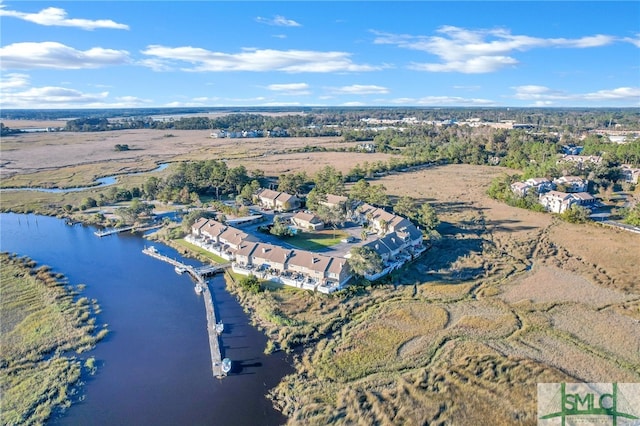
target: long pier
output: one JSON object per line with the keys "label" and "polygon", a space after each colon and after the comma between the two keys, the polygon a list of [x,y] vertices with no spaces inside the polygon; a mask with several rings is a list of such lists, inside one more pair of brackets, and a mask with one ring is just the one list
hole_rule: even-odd
{"label": "long pier", "polygon": [[99,237],[103,237],[123,232],[130,231],[142,231],[142,232],[159,228],[164,225],[158,224],[156,225],[152,225],[139,227],[133,226],[126,227],[120,228],[108,229],[100,231],[95,231],[93,234]]}
{"label": "long pier", "polygon": [[118,228],[107,230],[99,231],[95,231],[94,234],[95,235],[99,237],[102,237],[114,234],[133,230],[135,226],[129,226],[131,227]]}
{"label": "long pier", "polygon": [[183,264],[175,259],[162,255],[153,247],[144,247],[143,253],[172,265],[177,268],[181,269],[190,274],[197,281],[196,285],[200,286],[205,305],[212,366],[212,370],[214,377],[219,378],[226,376],[222,368],[222,356],[220,348],[219,334],[216,327],[217,323],[213,301],[213,297],[205,280],[204,276],[223,270],[227,265],[221,265],[213,267],[196,268],[190,265]]}

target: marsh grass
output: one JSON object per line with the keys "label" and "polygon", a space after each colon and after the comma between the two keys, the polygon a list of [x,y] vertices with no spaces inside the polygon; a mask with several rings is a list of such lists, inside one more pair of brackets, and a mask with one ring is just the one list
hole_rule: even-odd
{"label": "marsh grass", "polygon": [[0,272],[2,296],[0,303],[0,321],[2,333],[0,337],[0,389],[2,393],[2,410],[3,424],[42,424],[49,416],[55,407],[65,407],[70,405],[69,388],[80,379],[82,368],[81,361],[66,354],[73,352],[79,354],[90,349],[107,334],[107,329],[103,328],[96,333],[95,314],[92,309],[98,304],[80,296],[46,266],[35,267],[32,261],[2,252],[0,256]]}
{"label": "marsh grass", "polygon": [[375,309],[371,309],[347,330],[343,332],[341,340],[332,347],[327,349],[318,370],[332,380],[341,381],[348,381],[363,377],[374,372],[397,370],[402,364],[402,357],[398,356],[402,346],[418,336],[433,336],[444,327],[448,319],[447,311],[439,307],[419,301],[404,301],[384,304]]}
{"label": "marsh grass", "polygon": [[[392,197],[407,195],[433,204],[442,223],[437,230],[442,236],[425,255],[380,285],[357,285],[331,296],[264,284],[264,292],[252,295],[233,283],[234,274],[226,272],[227,286],[270,340],[266,351],[295,350],[295,371],[268,393],[275,406],[288,416],[290,425],[360,424],[364,425],[465,424],[535,424],[535,395],[537,382],[584,381],[640,381],[633,344],[638,340],[639,328],[628,319],[640,320],[638,297],[640,240],[634,235],[590,225],[573,225],[556,221],[549,215],[511,207],[486,197],[486,189],[493,177],[514,171],[499,167],[447,165],[410,173],[390,174],[378,180]],[[96,168],[77,166],[54,172],[15,178],[23,182],[86,182],[142,160],[167,161],[228,158],[230,168],[242,164],[249,170],[268,170],[273,175],[302,171],[311,173],[329,164],[346,173],[355,162],[389,160],[381,154],[346,155],[336,152],[312,153],[290,152],[309,143],[329,148],[348,146],[337,140],[281,139],[243,141],[211,140],[206,132],[179,131],[165,144],[161,134],[143,131],[86,135],[39,135],[32,137],[35,152],[16,153],[20,140],[2,146],[3,157],[15,156],[16,170],[40,170],[53,145],[59,150],[82,150],[94,157]],[[94,195],[98,190],[70,194],[3,193],[3,205],[15,211],[58,212],[64,204],[79,205],[82,198]],[[116,157],[112,149],[101,150],[105,142],[110,149],[116,142],[140,149],[125,153],[132,158]],[[581,298],[580,291],[595,288],[620,291],[625,297],[602,297],[609,292],[591,291],[589,298]],[[71,145],[52,144],[51,137],[76,137]],[[72,155],[62,154],[51,167],[65,168]],[[146,176],[123,177],[122,184],[139,185]],[[623,334],[631,333],[630,343],[612,349]],[[589,328],[589,318],[596,318],[603,323]],[[617,326],[622,327],[603,339],[598,338]],[[16,324],[25,314],[14,314],[11,320]],[[327,247],[329,238],[313,248]]]}

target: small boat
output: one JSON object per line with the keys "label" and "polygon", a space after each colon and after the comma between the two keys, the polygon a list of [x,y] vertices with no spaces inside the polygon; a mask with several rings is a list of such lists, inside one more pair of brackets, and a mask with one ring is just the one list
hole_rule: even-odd
{"label": "small boat", "polygon": [[224,358],[222,361],[222,371],[226,374],[228,374],[230,372],[232,365],[232,361],[228,358]]}
{"label": "small boat", "polygon": [[182,273],[186,272],[186,268],[178,266],[175,266],[175,272],[178,274],[184,274]]}
{"label": "small boat", "polygon": [[200,284],[196,284],[195,288],[195,292],[198,294],[201,294],[203,291],[203,289]]}
{"label": "small boat", "polygon": [[224,325],[220,320],[216,325],[216,330],[217,334],[222,334],[222,333],[224,330]]}

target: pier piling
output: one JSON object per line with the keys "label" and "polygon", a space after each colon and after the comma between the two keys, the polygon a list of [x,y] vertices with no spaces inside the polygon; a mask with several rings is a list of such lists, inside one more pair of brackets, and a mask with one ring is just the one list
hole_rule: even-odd
{"label": "pier piling", "polygon": [[220,348],[220,339],[216,327],[217,323],[213,301],[213,297],[206,282],[202,276],[206,274],[211,274],[223,269],[228,265],[223,265],[197,269],[192,266],[184,264],[176,260],[158,253],[156,249],[152,247],[146,248],[145,246],[143,253],[170,264],[187,272],[196,280],[198,285],[203,289],[202,294],[204,300],[206,313],[208,334],[209,338],[213,376],[220,379],[226,375],[222,368],[222,356]]}

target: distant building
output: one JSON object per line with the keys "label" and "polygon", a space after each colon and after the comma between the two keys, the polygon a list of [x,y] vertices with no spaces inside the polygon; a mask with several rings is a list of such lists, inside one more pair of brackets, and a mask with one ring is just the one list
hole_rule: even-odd
{"label": "distant building", "polygon": [[297,227],[304,230],[310,230],[315,231],[320,230],[324,228],[324,224],[320,218],[315,215],[311,213],[301,212],[297,212],[291,219],[292,223]]}
{"label": "distant building", "polygon": [[576,163],[580,170],[591,167],[592,165],[596,165],[601,163],[603,157],[599,156],[589,155],[590,156],[576,155],[563,155],[558,159],[557,164],[560,164],[564,162]]}
{"label": "distant building", "polygon": [[547,192],[554,189],[553,184],[549,179],[542,177],[544,178],[531,178],[526,180],[525,183],[529,185],[538,193]]}
{"label": "distant building", "polygon": [[319,201],[319,205],[320,204],[332,209],[345,209],[349,200],[346,196],[342,196],[330,194],[326,194],[326,201]]}
{"label": "distant building", "polygon": [[585,192],[588,187],[588,182],[587,180],[577,176],[563,176],[554,180],[553,183],[557,186],[564,186],[566,192]]}
{"label": "distant building", "polygon": [[562,148],[564,154],[569,155],[579,155],[582,151],[584,148],[583,146],[569,145],[564,145]]}
{"label": "distant building", "polygon": [[300,207],[301,204],[299,199],[294,195],[268,189],[264,189],[257,195],[261,205],[265,208],[281,211],[287,211],[294,210]]}
{"label": "distant building", "polygon": [[539,196],[539,202],[544,206],[547,211],[555,213],[562,213],[569,209],[572,205],[576,204],[587,208],[595,204],[596,200],[593,196],[585,192],[571,193],[556,191],[550,191]]}
{"label": "distant building", "polygon": [[547,211],[560,214],[569,209],[571,205],[573,200],[570,194],[562,192],[556,191],[550,191],[540,195],[539,200],[540,204],[544,206]]}
{"label": "distant building", "polygon": [[640,174],[640,168],[634,168],[624,163],[621,167],[621,174],[624,181],[637,184],[639,182]]}
{"label": "distant building", "polygon": [[531,187],[531,185],[527,184],[529,183],[517,181],[519,182],[515,182],[510,185],[511,191],[518,195],[522,197],[526,196]]}

